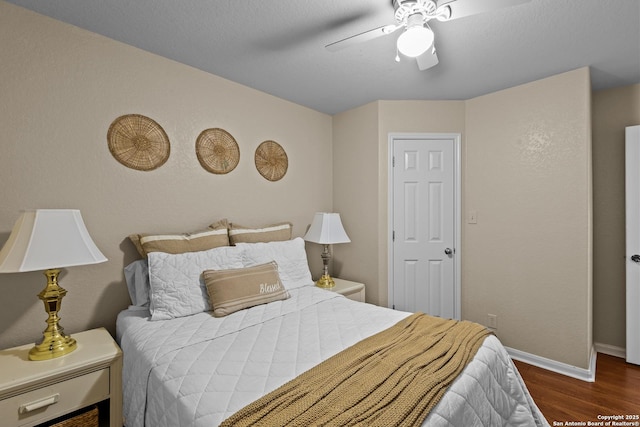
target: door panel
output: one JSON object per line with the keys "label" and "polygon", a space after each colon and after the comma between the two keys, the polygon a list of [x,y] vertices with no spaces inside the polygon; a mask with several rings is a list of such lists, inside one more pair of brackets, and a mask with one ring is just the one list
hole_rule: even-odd
{"label": "door panel", "polygon": [[628,363],[640,364],[640,258],[634,258],[635,255],[640,255],[640,126],[626,127],[626,169],[625,173],[626,209],[626,321],[626,359]]}
{"label": "door panel", "polygon": [[456,318],[455,265],[454,253],[447,255],[445,249],[455,250],[455,153],[453,139],[393,139],[394,168],[393,173],[393,267],[393,304],[396,309],[414,312],[419,311],[438,316]]}
{"label": "door panel", "polygon": [[428,207],[429,210],[428,217],[429,226],[428,231],[428,241],[431,243],[442,243],[444,240],[444,230],[445,224],[443,223],[444,207],[445,202],[443,192],[444,191],[442,182],[428,182],[428,196],[429,194]]}
{"label": "door panel", "polygon": [[417,242],[418,238],[418,230],[419,202],[419,187],[417,182],[404,182],[404,238],[405,242]]}

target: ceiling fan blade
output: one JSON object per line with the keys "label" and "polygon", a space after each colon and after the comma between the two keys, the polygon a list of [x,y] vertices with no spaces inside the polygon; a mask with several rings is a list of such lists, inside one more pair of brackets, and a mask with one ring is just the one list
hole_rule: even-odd
{"label": "ceiling fan blade", "polygon": [[439,63],[435,49],[434,47],[416,58],[417,64],[420,71],[425,70],[434,66]]}
{"label": "ceiling fan blade", "polygon": [[366,41],[371,40],[384,35],[390,34],[403,26],[401,25],[396,25],[392,24],[384,26],[355,35],[330,44],[324,47],[328,50],[334,52]]}
{"label": "ceiling fan blade", "polygon": [[438,8],[445,6],[449,6],[451,13],[449,20],[456,19],[472,15],[479,14],[502,8],[504,8],[530,2],[530,0],[442,0],[437,2]]}

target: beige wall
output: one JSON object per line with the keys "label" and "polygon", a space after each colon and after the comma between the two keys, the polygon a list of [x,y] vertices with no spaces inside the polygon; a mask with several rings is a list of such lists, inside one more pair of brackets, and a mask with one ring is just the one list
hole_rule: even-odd
{"label": "beige wall", "polygon": [[498,335],[507,346],[582,368],[588,368],[592,345],[591,139],[590,78],[585,68],[467,101],[465,168],[466,177],[464,187],[466,209],[477,211],[478,224],[467,224],[463,230],[463,313],[465,318],[484,323],[489,312],[498,316]]}
{"label": "beige wall", "polygon": [[377,257],[378,239],[371,237],[377,234],[380,222],[378,210],[378,196],[376,191],[379,171],[379,154],[377,149],[378,127],[378,102],[373,102],[333,117],[333,122],[334,206],[334,210],[340,213],[345,229],[352,243],[334,245],[333,274],[342,278],[366,283],[366,301],[377,303],[379,298],[376,284],[378,280],[378,261]]}
{"label": "beige wall", "polygon": [[[130,303],[121,269],[136,256],[126,237],[133,232],[192,231],[223,217],[253,226],[287,219],[294,223],[294,235],[303,235],[315,211],[332,210],[332,128],[331,117],[60,22],[0,1],[0,159],[1,200],[0,209],[0,242],[5,241],[22,208],[79,208],[92,236],[109,261],[98,265],[67,269],[60,282],[69,291],[61,310],[62,324],[69,333],[103,325],[114,331],[116,314]],[[171,142],[171,155],[167,163],[155,171],[141,172],[124,167],[109,154],[106,139],[107,128],[117,116],[135,112],[153,118],[166,130]],[[0,289],[3,295],[0,317],[0,348],[34,341],[40,337],[47,317],[36,295],[47,283],[40,272],[0,275]],[[223,127],[237,139],[241,151],[239,167],[227,175],[213,175],[202,169],[195,155],[195,140],[202,129]],[[259,143],[269,138],[278,141],[288,153],[289,169],[282,181],[270,182],[262,178],[254,168],[253,153]],[[313,247],[312,270],[318,273],[320,249]]]}
{"label": "beige wall", "polygon": [[[344,262],[342,272],[367,283],[367,301],[383,305],[388,301],[387,240],[388,133],[396,132],[462,133],[463,214],[468,209],[478,210],[478,225],[463,226],[462,271],[463,318],[485,323],[487,313],[498,314],[498,335],[507,346],[583,368],[588,368],[591,345],[591,201],[590,94],[588,69],[582,69],[467,101],[380,101],[334,116],[334,208],[357,230],[358,244],[343,245],[335,252]],[[365,163],[368,167],[360,169],[367,178],[356,185],[338,174],[339,169]],[[356,253],[366,263],[357,265]]]}
{"label": "beige wall", "polygon": [[389,133],[398,132],[423,133],[464,133],[464,101],[377,101],[334,116],[333,124],[334,150],[334,209],[340,213],[352,243],[335,247],[335,263],[340,267],[333,272],[337,275],[366,283],[366,301],[384,306],[388,306],[388,201]]}
{"label": "beige wall", "polygon": [[[73,268],[63,273],[62,284],[70,291],[63,304],[63,324],[69,332],[105,325],[113,332],[115,315],[129,303],[120,269],[135,257],[126,235],[138,231],[182,231],[202,227],[221,217],[256,224],[287,219],[294,222],[296,235],[302,235],[314,211],[333,210],[340,212],[353,243],[335,246],[334,275],[367,283],[367,301],[387,305],[387,199],[388,133],[393,132],[441,132],[462,134],[464,210],[478,209],[479,224],[463,228],[463,316],[484,323],[489,309],[499,315],[499,336],[512,347],[584,367],[589,339],[590,302],[587,255],[589,243],[587,147],[588,133],[588,76],[581,70],[467,101],[378,101],[338,115],[333,118],[39,15],[0,1],[0,124],[0,179],[3,184],[0,212],[0,241],[4,242],[21,209],[37,207],[72,207],[81,209],[90,232],[110,261],[101,265]],[[639,123],[640,85],[594,94],[594,239],[595,341],[624,347],[624,278],[623,263],[622,126]],[[106,144],[106,131],[113,118],[126,113],[141,113],[156,119],[168,133],[173,147],[170,161],[154,172],[139,172],[123,167],[110,156]],[[0,347],[34,341],[44,327],[45,314],[35,295],[45,284],[40,273],[0,275],[0,288],[11,298],[0,315]],[[202,129],[219,126],[233,133],[241,146],[241,162],[229,175],[215,176],[201,169],[194,155],[194,140]],[[277,139],[289,153],[289,171],[283,180],[272,184],[259,176],[253,166],[253,149],[264,139]],[[529,340],[529,334],[516,334],[528,325],[549,330],[548,338]],[[308,245],[314,277],[319,273],[319,245]],[[534,165],[549,176],[521,179]],[[503,233],[494,226],[499,219],[513,220]],[[544,264],[545,277],[540,278],[532,266]],[[568,355],[571,344],[578,346],[574,356]],[[503,195],[514,196],[517,204],[504,200]],[[570,209],[553,208],[556,200]],[[564,164],[572,149],[574,161]],[[542,230],[547,242],[532,230]],[[517,185],[501,186],[514,179]],[[523,197],[522,184],[530,197]]]}
{"label": "beige wall", "polygon": [[626,348],[626,328],[625,305],[626,292],[625,283],[625,143],[625,126],[640,125],[640,84],[618,88],[593,92],[593,181],[594,203],[594,263],[593,267],[594,309],[594,342],[601,343],[620,348]]}

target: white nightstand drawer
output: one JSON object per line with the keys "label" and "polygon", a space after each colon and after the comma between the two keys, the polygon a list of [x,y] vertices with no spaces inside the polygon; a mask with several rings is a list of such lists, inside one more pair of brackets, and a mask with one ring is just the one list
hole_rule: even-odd
{"label": "white nightstand drawer", "polygon": [[109,367],[101,370],[93,372],[22,394],[0,401],[0,412],[3,416],[3,425],[31,426],[101,401],[109,397],[109,383],[110,375]]}

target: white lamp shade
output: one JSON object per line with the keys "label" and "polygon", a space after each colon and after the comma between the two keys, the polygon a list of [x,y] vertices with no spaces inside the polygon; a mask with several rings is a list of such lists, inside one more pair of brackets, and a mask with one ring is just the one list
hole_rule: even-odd
{"label": "white lamp shade", "polygon": [[101,253],[89,235],[79,210],[45,209],[24,211],[19,218],[13,228],[8,240],[0,252],[0,273],[6,273],[32,271],[100,263],[107,261],[106,257]]}
{"label": "white lamp shade", "polygon": [[350,240],[345,231],[338,213],[316,213],[309,229],[305,235],[304,240],[315,243],[324,244],[329,244],[348,243]]}
{"label": "white lamp shade", "polygon": [[397,43],[397,47],[400,52],[406,56],[411,57],[416,57],[421,55],[427,51],[433,44],[434,40],[434,35],[431,29],[423,25],[415,25],[407,28],[398,38]]}

